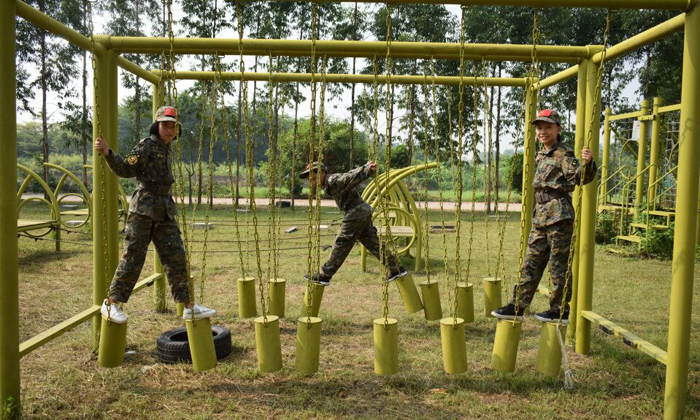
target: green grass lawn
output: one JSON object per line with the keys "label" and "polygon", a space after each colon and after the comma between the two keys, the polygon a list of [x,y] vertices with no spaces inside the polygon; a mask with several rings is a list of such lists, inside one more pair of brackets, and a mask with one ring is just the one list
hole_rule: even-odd
{"label": "green grass lawn", "polygon": [[[203,303],[219,310],[214,322],[232,330],[234,352],[213,370],[195,374],[187,364],[169,365],[156,362],[155,341],[162,332],[183,325],[173,312],[155,313],[151,288],[134,294],[124,310],[130,316],[125,364],[117,369],[100,368],[92,351],[90,323],[86,323],[21,359],[23,417],[30,419],[116,419],[340,418],[555,419],[656,419],[662,416],[665,366],[595,329],[590,356],[567,353],[575,376],[575,389],[564,390],[561,382],[539,374],[535,368],[540,324],[530,316],[525,320],[515,373],[505,374],[491,370],[490,363],[496,322],[483,316],[482,278],[494,275],[498,243],[496,223],[477,213],[470,239],[470,214],[463,214],[461,241],[462,278],[474,282],[476,321],[466,327],[469,371],[455,377],[443,373],[439,323],[425,321],[421,312],[406,316],[395,286],[389,287],[389,315],[399,320],[399,374],[384,378],[373,373],[372,319],[382,317],[382,293],[376,261],[369,261],[367,274],[360,271],[359,247],[355,247],[323,297],[321,312],[323,327],[319,373],[305,377],[294,371],[296,316],[300,313],[305,284],[302,277],[306,269],[306,211],[283,211],[279,275],[287,280],[287,317],[280,322],[284,369],[274,374],[258,374],[253,321],[237,317],[236,279],[242,275],[235,239],[231,207],[219,207],[211,213],[213,226],[209,236]],[[20,334],[23,341],[92,305],[92,252],[86,232],[62,235],[65,242],[61,253],[53,252],[53,242],[20,238]],[[671,265],[668,261],[628,259],[597,250],[593,310],[662,348],[666,348]],[[518,263],[518,214],[511,214],[503,243],[508,290],[512,287]],[[694,344],[691,354],[686,418],[700,418],[700,349]],[[443,313],[449,310],[444,270],[442,235],[429,234],[431,277],[440,280]],[[193,275],[200,280],[204,230],[191,230]],[[259,212],[263,273],[268,269],[268,213]],[[446,234],[449,270],[454,270],[455,233]],[[244,227],[241,233],[247,250],[255,250],[252,228]],[[323,224],[342,217],[338,210],[323,209]],[[247,273],[257,272],[255,251],[246,254]],[[692,343],[699,343],[699,318],[693,318]],[[533,312],[547,307],[546,299],[538,294],[533,305]],[[322,244],[332,244],[335,225],[321,237]],[[148,255],[142,278],[152,273],[152,252]],[[428,277],[424,271],[413,274],[416,284]],[[241,221],[250,224],[251,213],[240,213]],[[298,225],[299,231],[285,235],[284,228]],[[431,222],[439,222],[439,212],[431,212]],[[411,257],[403,257],[404,266],[412,267]],[[693,296],[695,309],[700,304],[697,290]]]}

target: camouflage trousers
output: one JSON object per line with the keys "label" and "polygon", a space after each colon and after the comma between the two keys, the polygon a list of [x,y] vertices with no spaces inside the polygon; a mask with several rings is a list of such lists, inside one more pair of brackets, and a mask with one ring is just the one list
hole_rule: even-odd
{"label": "camouflage trousers", "polygon": [[511,303],[515,304],[519,289],[519,306],[524,308],[530,305],[536,292],[546,267],[549,266],[549,272],[551,279],[550,309],[557,311],[561,308],[564,291],[566,287],[566,302],[570,302],[572,290],[572,280],[569,278],[569,284],[565,286],[569,255],[573,230],[573,220],[563,220],[548,226],[538,227],[533,227],[529,235],[527,251],[523,262],[520,283],[515,286]]}
{"label": "camouflage trousers", "polygon": [[190,302],[190,297],[185,252],[177,222],[166,217],[166,221],[156,221],[150,217],[130,212],[127,219],[126,226],[125,248],[110,287],[110,297],[119,302],[127,302],[140,275],[145,259],[150,241],[152,241],[159,256],[171,289],[172,296],[176,302]]}
{"label": "camouflage trousers", "polygon": [[[336,273],[347,257],[356,242],[359,241],[367,250],[371,255],[380,260],[380,245],[377,230],[372,223],[372,207],[366,203],[361,203],[347,211],[343,217],[339,231],[337,235],[329,258],[323,266],[321,275],[329,279]],[[384,261],[392,272],[398,270],[396,258],[386,249]]]}

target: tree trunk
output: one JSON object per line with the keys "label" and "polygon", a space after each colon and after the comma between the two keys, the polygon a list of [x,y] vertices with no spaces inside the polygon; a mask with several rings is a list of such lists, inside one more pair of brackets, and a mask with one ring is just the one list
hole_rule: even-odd
{"label": "tree trunk", "polygon": [[[408,145],[408,163],[409,167],[412,163],[414,142],[413,139],[414,129],[415,109],[416,105],[415,96],[415,85],[411,84],[408,89],[409,101],[409,120]],[[412,74],[416,74],[417,70],[417,60],[414,61],[412,69]],[[425,158],[427,162],[427,155]]]}
{"label": "tree trunk", "polygon": [[141,115],[141,110],[140,106],[141,98],[141,87],[138,81],[138,78],[135,79],[134,94],[134,98],[135,112],[134,116],[135,122],[136,142],[138,143],[140,135]]}

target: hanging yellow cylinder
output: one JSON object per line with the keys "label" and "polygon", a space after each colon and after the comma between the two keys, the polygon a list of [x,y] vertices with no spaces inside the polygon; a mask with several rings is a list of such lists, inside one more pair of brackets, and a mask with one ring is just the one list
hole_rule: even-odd
{"label": "hanging yellow cylinder", "polygon": [[474,303],[473,284],[461,282],[458,284],[456,298],[457,302],[456,315],[459,318],[463,319],[465,323],[470,323],[474,322]]}
{"label": "hanging yellow cylinder", "polygon": [[[312,289],[311,309],[310,316],[314,317],[318,317],[319,312],[322,299],[325,287],[325,285],[313,284]],[[301,316],[305,316],[309,315],[308,310],[308,304],[309,300],[308,291],[308,287],[305,293]]]}
{"label": "hanging yellow cylinder", "polygon": [[217,358],[213,338],[210,318],[202,319],[189,319],[185,320],[190,351],[192,359],[193,369],[196,372],[202,372],[214,368],[217,364]]}
{"label": "hanging yellow cylinder", "polygon": [[[554,377],[559,375],[561,368],[562,353],[560,343],[557,334],[557,323],[551,322],[543,322],[537,356],[537,362],[536,367],[538,372]],[[566,329],[566,325],[558,326],[563,338],[565,335]]]}
{"label": "hanging yellow cylinder", "polygon": [[176,308],[177,316],[180,318],[182,318],[184,311],[184,302],[177,302],[176,304]]}
{"label": "hanging yellow cylinder", "polygon": [[285,315],[286,285],[286,280],[281,278],[274,278],[269,280],[268,297],[269,297],[268,310],[269,314],[278,316],[281,320]]}
{"label": "hanging yellow cylinder", "polygon": [[439,291],[438,282],[434,280],[427,280],[420,283],[424,305],[424,312],[426,320],[438,320],[442,318],[442,311]]}
{"label": "hanging yellow cylinder", "polygon": [[499,319],[497,323],[496,332],[491,364],[493,369],[503,372],[514,372],[518,348],[522,327],[522,322],[515,320],[507,320]]}
{"label": "hanging yellow cylinder", "polygon": [[127,323],[117,323],[109,321],[104,315],[102,317],[98,361],[100,366],[108,368],[117,367],[121,366],[123,362],[126,343],[127,327]]}
{"label": "hanging yellow cylinder", "polygon": [[251,318],[257,316],[255,289],[255,279],[251,277],[237,279],[238,289],[239,308],[238,312],[240,318]]}
{"label": "hanging yellow cylinder", "polygon": [[489,317],[494,317],[491,313],[492,311],[501,307],[502,305],[502,301],[501,278],[483,278],[484,300],[484,316]]}
{"label": "hanging yellow cylinder", "polygon": [[259,317],[254,319],[255,328],[256,344],[258,360],[258,368],[260,372],[276,372],[282,368],[281,344],[280,339],[279,318],[274,315],[268,315],[265,322],[265,317]]}
{"label": "hanging yellow cylinder", "polygon": [[394,281],[396,284],[403,302],[404,308],[408,314],[412,314],[423,309],[423,304],[420,297],[411,274],[410,273]]}
{"label": "hanging yellow cylinder", "polygon": [[298,372],[305,374],[311,374],[317,372],[319,367],[320,342],[322,326],[322,319],[315,317],[299,317],[297,321],[297,331],[296,354],[295,367]]}
{"label": "hanging yellow cylinder", "polygon": [[444,368],[446,373],[451,374],[457,374],[464,373],[467,369],[467,358],[465,332],[465,323],[463,319],[450,317],[440,320],[440,326]]}
{"label": "hanging yellow cylinder", "polygon": [[392,375],[398,373],[398,320],[391,318],[378,318],[373,321],[374,327],[374,365],[375,373],[382,375]]}

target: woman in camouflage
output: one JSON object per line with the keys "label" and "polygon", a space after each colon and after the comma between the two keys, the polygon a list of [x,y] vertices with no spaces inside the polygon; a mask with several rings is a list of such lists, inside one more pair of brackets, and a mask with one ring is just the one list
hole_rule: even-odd
{"label": "woman in camouflage", "polygon": [[170,144],[178,135],[176,111],[173,107],[162,107],[157,110],[155,120],[150,130],[150,136],[142,140],[127,154],[123,157],[113,152],[102,136],[95,140],[95,150],[103,155],[110,169],[118,176],[124,178],[137,178],[137,188],[132,196],[126,224],[125,248],[111,284],[109,296],[103,303],[101,311],[105,316],[109,316],[112,322],[122,323],[128,319],[118,304],[127,302],[138,279],[144,263],[149,243],[153,242],[169,282],[174,300],[185,305],[183,318],[188,319],[193,317],[197,319],[211,317],[216,311],[193,302],[190,296],[184,247],[176,219],[176,208],[170,188],[174,182],[172,171],[172,155]]}
{"label": "woman in camouflage", "polygon": [[552,288],[550,298],[550,309],[536,314],[534,318],[546,322],[557,321],[561,319],[563,323],[568,323],[569,309],[572,287],[565,284],[575,216],[575,212],[571,198],[571,194],[585,172],[584,184],[591,182],[595,177],[597,169],[590,149],[583,147],[581,155],[585,165],[585,171],[576,158],[573,149],[561,143],[561,120],[558,114],[551,110],[542,110],[532,122],[536,127],[537,140],[544,146],[537,154],[536,160],[537,166],[533,184],[535,199],[531,232],[528,241],[528,247],[521,271],[520,283],[515,286],[511,303],[492,312],[493,316],[503,319],[521,319],[525,309],[529,306],[536,292],[545,268],[549,265]]}

